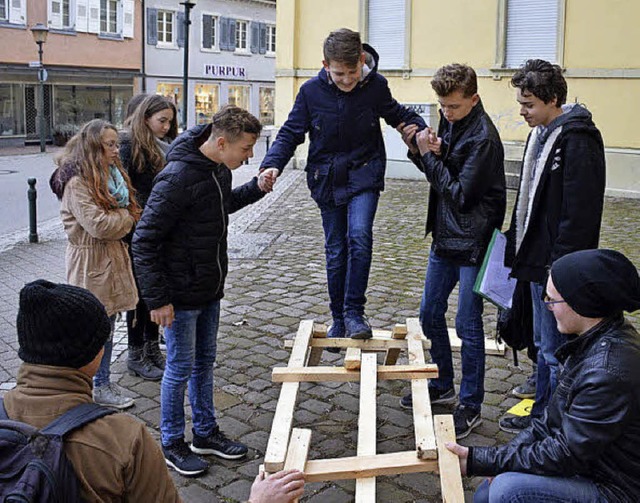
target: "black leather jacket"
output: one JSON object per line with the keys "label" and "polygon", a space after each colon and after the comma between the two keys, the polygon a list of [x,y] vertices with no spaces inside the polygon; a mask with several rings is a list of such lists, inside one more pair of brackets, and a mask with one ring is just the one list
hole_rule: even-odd
{"label": "black leather jacket", "polygon": [[521,472],[549,476],[569,477],[579,475],[594,480],[605,500],[612,502],[640,502],[640,334],[620,316],[605,320],[591,330],[560,347],[556,354],[564,365],[557,388],[542,418],[533,420],[531,425],[507,444],[499,447],[470,447],[467,470],[469,475],[482,475],[493,476],[505,472]]}
{"label": "black leather jacket", "polygon": [[430,184],[429,207],[426,228],[426,233],[433,232],[433,250],[438,256],[449,259],[460,265],[480,265],[494,229],[500,229],[504,219],[506,207],[506,190],[504,166],[504,151],[498,132],[479,101],[465,118],[450,125],[441,114],[438,136],[443,139],[441,156],[430,153],[423,156],[409,156],[425,175]]}

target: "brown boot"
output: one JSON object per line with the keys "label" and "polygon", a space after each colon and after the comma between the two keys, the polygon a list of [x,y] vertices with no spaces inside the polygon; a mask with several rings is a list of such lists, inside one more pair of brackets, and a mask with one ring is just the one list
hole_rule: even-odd
{"label": "brown boot", "polygon": [[136,375],[146,380],[157,381],[161,379],[163,375],[163,371],[154,365],[145,355],[142,347],[129,346],[128,351],[127,366],[130,375]]}

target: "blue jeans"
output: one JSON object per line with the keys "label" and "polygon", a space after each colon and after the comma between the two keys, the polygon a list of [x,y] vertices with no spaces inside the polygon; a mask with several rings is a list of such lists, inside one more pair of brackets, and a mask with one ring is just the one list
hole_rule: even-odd
{"label": "blue jeans", "polygon": [[373,225],[379,198],[379,191],[367,191],[352,197],[347,204],[342,206],[324,205],[320,207],[325,237],[326,268],[332,318],[337,321],[343,320],[345,315],[363,315],[366,301],[365,293],[367,288],[372,257],[373,237]]}
{"label": "blue jeans", "polygon": [[513,472],[507,472],[497,476],[490,485],[486,479],[481,483],[474,495],[474,503],[549,503],[553,502],[562,503],[602,503],[606,501],[598,490],[595,483],[587,479],[580,477],[565,478]]}
{"label": "blue jeans", "polygon": [[559,332],[557,328],[557,323],[553,314],[546,306],[542,300],[545,290],[543,285],[531,282],[531,290],[533,306],[533,319],[534,343],[537,349],[537,356],[536,389],[535,402],[531,412],[531,417],[541,417],[557,386],[559,369],[559,363],[555,355],[556,350],[567,341],[567,337]]}
{"label": "blue jeans", "polygon": [[216,355],[217,335],[219,325],[220,301],[215,301],[198,310],[176,310],[171,328],[165,328],[164,333],[167,349],[165,370],[161,383],[161,420],[160,425],[162,445],[166,446],[184,438],[185,421],[184,404],[185,390],[188,384],[192,416],[193,428],[196,434],[204,437],[209,436],[216,425],[213,397],[213,367]]}
{"label": "blue jeans", "polygon": [[104,351],[102,359],[98,369],[93,379],[94,388],[104,386],[110,383],[110,368],[113,346],[113,338],[115,326],[116,315],[110,316],[111,332],[107,340],[104,345]]}
{"label": "blue jeans", "polygon": [[462,342],[461,354],[462,366],[462,375],[459,398],[460,404],[479,412],[484,398],[485,348],[482,316],[483,312],[483,303],[482,298],[473,293],[473,288],[480,266],[459,266],[446,259],[437,256],[432,250],[429,257],[424,288],[420,310],[420,320],[423,332],[432,344],[430,352],[433,362],[438,365],[439,377],[430,381],[430,385],[441,390],[453,389],[453,367],[451,349],[445,316],[448,308],[448,299],[456,284],[459,283],[458,305],[455,324],[457,334]]}

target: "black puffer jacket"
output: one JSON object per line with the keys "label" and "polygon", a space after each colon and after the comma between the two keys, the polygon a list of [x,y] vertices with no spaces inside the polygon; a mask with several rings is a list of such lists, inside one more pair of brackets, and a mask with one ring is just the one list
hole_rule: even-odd
{"label": "black puffer jacket", "polygon": [[429,152],[423,156],[409,156],[425,174],[430,184],[429,207],[426,228],[426,233],[433,232],[433,250],[438,256],[449,259],[460,265],[477,265],[481,263],[494,229],[501,229],[506,207],[506,190],[504,166],[504,150],[498,133],[491,119],[485,112],[480,100],[465,118],[450,125],[441,113],[438,136],[443,138],[441,156]]}
{"label": "black puffer jacket", "polygon": [[[570,111],[556,119],[558,128],[562,128],[557,136],[553,135],[553,130],[547,131],[550,144],[546,149],[549,153],[544,164],[530,208],[530,216],[519,248],[516,254],[517,226],[524,227],[526,205],[521,202],[527,181],[531,176],[523,161],[520,186],[507,237],[507,246],[505,254],[505,265],[512,267],[512,276],[527,281],[544,283],[549,268],[554,261],[571,252],[598,247],[605,192],[605,159],[603,139],[592,120],[591,113],[581,105],[572,105]],[[525,161],[532,146],[533,131],[528,137],[525,152]]]}
{"label": "black puffer jacket", "polygon": [[594,480],[607,502],[640,502],[640,335],[631,325],[620,316],[604,321],[586,333],[563,345],[557,352],[558,359],[564,363],[558,386],[542,418],[533,420],[531,426],[519,434],[509,443],[500,447],[472,447],[468,459],[468,474],[491,476],[506,472],[519,472],[550,476],[569,477],[579,475]]}
{"label": "black puffer jacket", "polygon": [[222,298],[228,262],[227,253],[227,237],[228,215],[260,199],[265,194],[258,188],[257,177],[232,191],[232,172],[223,165],[216,164],[201,153],[199,147],[209,137],[211,125],[190,129],[175,140],[167,155],[168,164],[162,172],[156,176],[153,188],[133,238],[133,251],[136,274],[142,296],[150,311],[171,303],[177,309],[198,309],[210,302]]}

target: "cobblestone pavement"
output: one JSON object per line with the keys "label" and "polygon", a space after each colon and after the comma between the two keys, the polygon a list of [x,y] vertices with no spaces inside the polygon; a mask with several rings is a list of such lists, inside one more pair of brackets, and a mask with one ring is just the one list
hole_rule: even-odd
{"label": "cobblestone pavement", "polygon": [[[319,211],[309,197],[301,171],[288,171],[277,184],[277,191],[238,216],[230,228],[230,268],[222,310],[215,381],[215,398],[220,425],[227,434],[250,445],[249,458],[238,463],[213,459],[209,474],[195,480],[172,474],[185,502],[245,501],[264,454],[280,387],[269,380],[272,367],[286,365],[290,353],[282,347],[283,340],[294,336],[300,319],[313,318],[320,322],[329,322],[323,252],[323,240]],[[417,315],[430,239],[423,240],[427,187],[425,182],[390,180],[381,198],[375,228],[375,245],[367,308],[373,327],[389,329],[396,323]],[[65,238],[59,231],[37,245],[20,244],[0,254],[0,391],[12,388],[19,364],[15,331],[18,293],[23,283],[41,277],[63,282]],[[310,458],[340,457],[356,454],[358,399],[358,385],[354,383],[302,384],[293,425],[313,429]],[[510,357],[487,357],[486,394],[482,425],[462,443],[488,445],[507,441],[511,436],[500,431],[496,420],[518,400],[507,395],[510,389],[524,380],[531,368],[523,354],[520,368],[513,367]],[[378,453],[412,449],[414,445],[411,413],[398,407],[398,400],[408,387],[400,381],[385,381],[378,385]],[[158,438],[159,408],[159,384],[144,381],[126,374],[126,337],[122,323],[118,324],[112,377],[137,400],[130,413],[147,425],[154,437]],[[640,265],[637,231],[640,223],[640,200],[606,199],[602,245],[622,250]],[[440,502],[439,478],[428,473],[377,478],[378,502]],[[354,499],[354,481],[308,484],[303,501],[317,503],[348,502]],[[488,335],[494,334],[495,309],[485,307],[485,329]],[[343,356],[324,353],[324,363],[341,365]],[[479,479],[465,479],[468,499]],[[455,294],[448,314],[451,327],[455,313]],[[434,406],[434,414],[452,410]],[[640,327],[640,315],[632,321]],[[508,194],[512,205],[514,193]]]}

